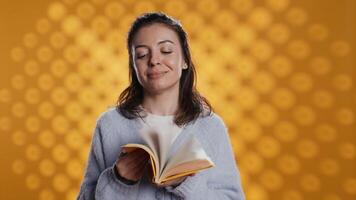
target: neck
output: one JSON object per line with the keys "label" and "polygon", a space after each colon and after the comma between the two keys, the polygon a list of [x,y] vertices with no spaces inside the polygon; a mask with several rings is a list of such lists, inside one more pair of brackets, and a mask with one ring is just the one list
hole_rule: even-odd
{"label": "neck", "polygon": [[157,115],[173,115],[175,114],[179,107],[178,101],[179,95],[179,91],[172,90],[170,91],[163,92],[158,94],[146,93],[144,94],[144,98],[142,104],[143,108],[148,112]]}

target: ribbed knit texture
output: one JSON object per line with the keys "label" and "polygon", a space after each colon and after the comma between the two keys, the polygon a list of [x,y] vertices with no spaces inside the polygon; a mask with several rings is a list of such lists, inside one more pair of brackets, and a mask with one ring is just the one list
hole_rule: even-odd
{"label": "ribbed knit texture", "polygon": [[142,179],[137,183],[133,185],[126,185],[116,178],[113,168],[118,156],[121,151],[121,146],[130,143],[145,143],[138,132],[142,126],[141,119],[136,119],[130,120],[124,117],[114,108],[110,108],[99,117],[94,132],[86,170],[77,200],[147,200],[156,199],[173,200],[177,199],[198,200],[245,200],[240,180],[239,172],[235,162],[234,155],[231,146],[226,127],[221,119],[217,114],[213,113],[209,116],[199,118],[193,123],[188,124],[177,137],[173,143],[171,149],[173,154],[187,138],[193,133],[216,166],[212,168],[202,171],[193,176],[187,178],[181,184],[176,187],[164,187],[160,188],[152,184],[146,172]]}

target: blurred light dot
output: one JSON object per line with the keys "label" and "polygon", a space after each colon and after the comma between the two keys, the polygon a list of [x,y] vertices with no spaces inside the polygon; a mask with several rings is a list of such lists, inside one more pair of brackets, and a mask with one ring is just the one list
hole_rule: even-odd
{"label": "blurred light dot", "polygon": [[246,196],[250,198],[248,199],[255,200],[268,200],[269,198],[269,196],[266,190],[261,186],[256,184],[252,184],[247,188],[246,189]]}
{"label": "blurred light dot", "polygon": [[13,116],[20,118],[25,116],[27,111],[25,104],[22,102],[17,102],[12,104],[11,112]]}
{"label": "blurred light dot", "polygon": [[63,116],[59,115],[58,115],[54,117],[52,121],[52,128],[55,133],[60,134],[65,134],[68,130],[70,126],[70,124],[67,118]]}
{"label": "blurred light dot", "polygon": [[242,170],[243,169],[246,173],[253,174],[259,173],[262,169],[263,171],[264,163],[263,158],[258,154],[254,152],[248,151],[250,152],[246,152],[242,158],[241,156],[241,159],[239,163],[239,167],[240,165]]}
{"label": "blurred light dot", "polygon": [[326,142],[330,142],[336,139],[336,137],[337,133],[335,128],[327,124],[319,124],[315,129],[316,138],[320,140],[321,141]]}
{"label": "blurred light dot", "polygon": [[67,90],[70,91],[75,92],[80,91],[83,86],[83,79],[77,74],[73,73],[69,73],[68,75],[67,73],[65,80],[64,79],[64,84]]}
{"label": "blurred light dot", "polygon": [[258,100],[258,96],[255,91],[248,87],[244,87],[240,89],[239,90],[238,97],[236,103],[238,103],[241,108],[244,109],[252,109],[257,105],[259,98]]}
{"label": "blurred light dot", "polygon": [[345,41],[336,41],[332,43],[331,44],[330,49],[331,53],[336,56],[341,57],[345,56],[349,54],[351,48],[349,44]]}
{"label": "blurred light dot", "polygon": [[253,59],[246,57],[241,57],[238,62],[238,70],[240,74],[244,77],[248,77],[255,73],[257,67],[256,64]]}
{"label": "blurred light dot", "polygon": [[249,48],[251,48],[251,52],[254,57],[257,58],[258,61],[262,62],[266,61],[271,58],[272,54],[273,56],[273,51],[274,51],[272,47],[267,41],[262,40],[258,40],[254,42],[254,44]]}
{"label": "blurred light dot", "polygon": [[68,65],[65,61],[61,60],[56,60],[53,62],[52,63],[50,67],[51,73],[57,77],[61,77],[65,75],[67,73],[68,69]]}
{"label": "blurred light dot", "polygon": [[320,24],[315,24],[311,25],[308,29],[308,33],[312,39],[319,41],[324,41],[328,36],[328,30],[324,25]]}
{"label": "blurred light dot", "polygon": [[34,174],[29,174],[26,178],[26,184],[27,188],[31,189],[29,190],[34,190],[39,188],[40,186],[40,177],[39,179],[38,175]]}
{"label": "blurred light dot", "polygon": [[22,61],[25,57],[25,52],[23,48],[19,47],[16,47],[12,49],[10,53],[11,58],[15,61],[18,62]]}
{"label": "blurred light dot", "polygon": [[347,193],[352,195],[356,194],[356,179],[354,178],[347,178],[343,185],[343,187],[346,192]]}
{"label": "blurred light dot", "polygon": [[290,61],[287,57],[279,56],[275,56],[277,57],[272,57],[268,65],[269,69],[273,72],[272,73],[278,77],[285,77],[289,75],[293,71],[293,67],[291,62]]}
{"label": "blurred light dot", "polygon": [[330,71],[332,66],[331,67],[331,62],[327,59],[323,57],[316,57],[312,58],[309,65],[313,72],[318,75],[324,75]]}
{"label": "blurred light dot", "polygon": [[52,155],[55,161],[59,163],[64,163],[69,160],[70,153],[67,147],[61,144],[57,144],[52,150]]}
{"label": "blurred light dot", "polygon": [[66,175],[62,174],[58,174],[54,176],[53,181],[53,186],[55,190],[59,192],[63,192],[67,191],[70,187],[71,186],[70,181]]}
{"label": "blurred light dot", "polygon": [[316,120],[316,116],[317,117],[314,110],[311,108],[307,106],[303,106],[301,105],[296,107],[292,114],[296,122],[301,125],[306,126],[313,124]]}
{"label": "blurred light dot", "polygon": [[55,200],[55,195],[52,191],[47,189],[43,189],[39,194],[39,199],[42,200]]}
{"label": "blurred light dot", "polygon": [[266,158],[272,158],[277,156],[280,152],[280,144],[277,140],[272,137],[266,136],[262,136],[257,142],[257,149],[262,156]]}
{"label": "blurred light dot", "polygon": [[300,170],[301,164],[300,162],[295,156],[291,155],[284,155],[277,157],[277,161],[276,163],[279,169],[284,173],[289,175],[293,174],[297,174]]}
{"label": "blurred light dot", "polygon": [[343,109],[339,109],[336,113],[336,118],[339,123],[345,125],[352,125],[354,122],[354,114],[351,108],[341,108]]}
{"label": "blurred light dot", "polygon": [[38,88],[30,88],[26,90],[24,96],[25,101],[30,104],[35,104],[39,103],[39,102],[41,99],[41,94]]}
{"label": "blurred light dot", "polygon": [[252,0],[241,0],[237,1],[231,1],[230,4],[233,10],[235,11],[239,14],[248,14],[254,6],[254,4]]}
{"label": "blurred light dot", "polygon": [[351,76],[342,74],[335,75],[332,81],[334,82],[332,82],[335,88],[341,91],[351,90],[350,89],[352,88],[353,84],[353,80]]}
{"label": "blurred light dot", "polygon": [[245,24],[241,23],[240,25],[233,29],[232,38],[239,46],[246,47],[251,47],[252,43],[253,45],[257,36],[255,30],[252,28],[247,24]]}
{"label": "blurred light dot", "polygon": [[100,16],[101,17],[96,17],[92,20],[91,24],[92,30],[99,34],[105,34],[110,31],[111,26],[110,21],[109,22],[108,18]]}
{"label": "blurred light dot", "polygon": [[[12,98],[11,95],[12,97],[10,90],[5,88],[1,89],[0,90],[0,102],[5,103],[6,103],[10,102]],[[22,76],[21,77],[22,79]]]}
{"label": "blurred light dot", "polygon": [[71,36],[75,35],[77,32],[81,32],[79,30],[81,29],[82,25],[82,23],[78,17],[71,15],[69,15],[64,18],[61,25],[63,32],[70,36]]}
{"label": "blurred light dot", "polygon": [[296,147],[299,155],[303,158],[315,158],[319,152],[319,148],[317,144],[313,141],[308,139],[303,139],[299,141]]}
{"label": "blurred light dot", "polygon": [[56,139],[54,133],[48,130],[43,130],[39,133],[38,140],[39,144],[43,146],[44,147],[49,148],[53,147],[56,141]]}
{"label": "blurred light dot", "polygon": [[250,13],[248,17],[249,24],[251,24],[258,30],[266,29],[271,23],[273,19],[271,13],[266,8],[262,7],[256,7]]}
{"label": "blurred light dot", "polygon": [[95,13],[95,9],[93,5],[91,3],[87,2],[83,2],[79,4],[77,8],[77,15],[82,19],[87,20],[91,18]]}
{"label": "blurred light dot", "polygon": [[302,40],[293,40],[291,41],[290,41],[287,47],[287,50],[290,56],[291,55],[293,58],[298,59],[303,59],[307,58],[310,54],[311,50],[309,45],[306,41]]}
{"label": "blurred light dot", "polygon": [[336,175],[339,171],[339,165],[337,161],[333,159],[327,158],[329,159],[325,159],[320,162],[319,167],[322,173],[326,175]]}
{"label": "blurred light dot", "polygon": [[303,198],[304,194],[302,197],[302,193],[296,190],[284,190],[284,192],[282,194],[282,200],[301,200],[305,199]]}
{"label": "blurred light dot", "polygon": [[271,191],[281,190],[284,182],[282,176],[277,172],[276,171],[267,169],[268,170],[264,170],[260,177],[260,180],[262,184],[263,184],[265,188]]}
{"label": "blurred light dot", "polygon": [[274,135],[280,140],[286,142],[290,142],[296,139],[298,132],[297,128],[293,123],[286,121],[280,121],[276,123],[273,130]]}
{"label": "blurred light dot", "polygon": [[312,78],[309,74],[302,72],[296,72],[298,73],[294,73],[293,75],[290,79],[290,84],[292,88],[298,92],[307,92],[311,90],[313,86],[313,82]]}
{"label": "blurred light dot", "polygon": [[32,76],[36,75],[40,72],[40,68],[39,64],[35,61],[33,60],[29,60],[31,61],[26,62],[24,66],[24,70],[25,74],[28,74],[26,75]]}
{"label": "blurred light dot", "polygon": [[39,170],[42,176],[43,175],[45,177],[49,177],[53,176],[56,170],[56,166],[54,162],[53,164],[53,161],[48,159],[43,159],[45,160],[41,160],[39,164]]}
{"label": "blurred light dot", "polygon": [[302,8],[294,7],[287,11],[286,17],[287,21],[293,25],[297,25],[300,26],[306,23],[306,22],[308,18],[307,14]]}
{"label": "blurred light dot", "polygon": [[21,74],[18,74],[14,75],[11,79],[11,83],[12,87],[18,90],[24,89],[26,85],[26,81],[24,76]]}
{"label": "blurred light dot", "polygon": [[51,3],[48,10],[48,14],[49,18],[55,21],[59,21],[59,20],[63,19],[66,14],[66,8],[62,3],[58,2],[53,2],[55,3]]}
{"label": "blurred light dot", "polygon": [[326,194],[325,193],[323,200],[341,200],[341,199],[338,195],[330,193]]}
{"label": "blurred light dot", "polygon": [[38,87],[43,90],[46,91],[47,91],[53,88],[54,84],[54,80],[52,76],[50,74],[44,73],[40,75],[37,81],[38,83]]}
{"label": "blurred light dot", "polygon": [[252,81],[252,85],[256,90],[257,91],[263,94],[269,93],[274,89],[275,85],[274,77],[271,76],[270,73],[269,73],[265,71],[259,71],[255,73],[253,79],[250,81]]}
{"label": "blurred light dot", "polygon": [[200,15],[209,16],[212,14],[210,13],[217,13],[219,10],[219,6],[217,1],[211,0],[207,0],[203,1],[198,1],[197,4],[197,10],[199,11]]}
{"label": "blurred light dot", "polygon": [[0,117],[0,130],[5,131],[10,131],[12,127],[12,122],[10,118],[8,117]]}
{"label": "blurred light dot", "polygon": [[312,97],[312,99],[314,103],[314,105],[320,108],[329,108],[334,104],[334,100],[335,101],[333,96],[329,91],[325,90],[319,90],[315,91]]}
{"label": "blurred light dot", "polygon": [[341,157],[345,159],[355,159],[356,155],[356,151],[355,144],[354,144],[347,142],[345,143],[341,143],[339,146],[339,152]]}
{"label": "blurred light dot", "polygon": [[23,174],[26,168],[26,163],[22,160],[16,159],[12,164],[12,171],[17,174]]}
{"label": "blurred light dot", "polygon": [[26,134],[22,131],[17,131],[13,133],[12,136],[12,142],[16,145],[21,146],[25,144],[26,142]]}
{"label": "blurred light dot", "polygon": [[39,116],[40,116],[45,119],[49,119],[50,118],[54,115],[55,111],[55,109],[53,105],[49,102],[46,101],[39,104],[41,105],[38,106],[38,110]]}
{"label": "blurred light dot", "polygon": [[271,98],[274,105],[275,106],[281,109],[285,110],[290,108],[295,105],[296,101],[296,97],[293,92],[286,88],[279,88],[274,90],[270,92],[272,92],[272,94]]}
{"label": "blurred light dot", "polygon": [[62,87],[58,87],[54,89],[51,94],[51,99],[55,105],[61,106],[67,103],[69,99],[69,95],[67,91],[67,90]]}
{"label": "blurred light dot", "polygon": [[38,39],[39,40],[36,34],[32,33],[26,33],[24,36],[23,40],[24,46],[28,47],[26,48],[31,48],[35,47],[38,43]]}
{"label": "blurred light dot", "polygon": [[134,4],[132,9],[134,10],[134,13],[138,14],[146,12],[149,10],[154,11],[152,10],[156,10],[156,6],[153,2],[149,1],[136,1],[138,2]]}
{"label": "blurred light dot", "polygon": [[25,151],[26,157],[27,159],[31,161],[35,161],[39,160],[39,159],[41,155],[41,149],[37,146],[33,144],[31,144],[27,146]]}
{"label": "blurred light dot", "polygon": [[65,48],[64,53],[64,57],[67,62],[68,60],[68,63],[73,63],[71,64],[78,62],[79,59],[81,58],[82,54],[79,48],[75,46],[71,45],[69,45]]}
{"label": "blurred light dot", "polygon": [[81,119],[84,115],[83,107],[77,102],[69,102],[65,108],[65,113],[69,120],[76,121]]}
{"label": "blurred light dot", "polygon": [[249,141],[254,141],[258,139],[262,132],[261,128],[257,122],[253,120],[244,118],[246,119],[241,119],[240,123],[237,126],[238,130],[237,131],[241,136],[244,140]]}
{"label": "blurred light dot", "polygon": [[[121,4],[118,2],[116,2],[110,1],[105,8],[104,12],[106,16],[110,17],[112,19],[120,19],[120,17],[124,14],[125,10],[125,7]],[[169,3],[173,1],[171,1],[166,2]],[[176,2],[175,0],[174,2]],[[170,13],[169,11],[168,13]]]}
{"label": "blurred light dot", "polygon": [[302,175],[300,179],[301,188],[306,191],[311,192],[319,191],[320,189],[320,180],[316,175],[312,174],[305,174],[307,175]]}
{"label": "blurred light dot", "polygon": [[50,36],[49,41],[50,39],[50,43],[54,48],[59,49],[65,46],[67,42],[67,39],[62,32],[55,32]]}
{"label": "blurred light dot", "polygon": [[48,33],[51,28],[51,25],[49,21],[47,20],[49,19],[41,19],[37,21],[36,28],[39,33],[43,34]]}
{"label": "blurred light dot", "polygon": [[265,1],[268,7],[273,10],[276,11],[280,12],[285,10],[288,6],[290,2],[288,1],[290,0],[267,0]]}
{"label": "blurred light dot", "polygon": [[39,131],[41,127],[41,123],[40,119],[36,116],[28,116],[25,121],[25,126],[26,130],[32,133],[38,132]]}
{"label": "blurred light dot", "polygon": [[42,61],[40,62],[44,62],[46,63],[50,61],[52,59],[53,55],[53,51],[47,46],[43,46],[39,48],[37,52],[37,56],[38,60]]}
{"label": "blurred light dot", "polygon": [[270,26],[267,31],[268,37],[271,41],[277,44],[283,44],[288,41],[288,40],[290,37],[290,31],[286,25],[279,23],[278,23]]}
{"label": "blurred light dot", "polygon": [[274,107],[269,104],[265,103],[262,103],[258,105],[254,111],[253,115],[259,123],[263,124],[261,125],[269,126],[273,124],[277,121],[278,117],[278,113]]}
{"label": "blurred light dot", "polygon": [[78,162],[80,161],[76,159],[73,159],[68,162],[67,161],[66,167],[66,171],[69,176],[74,179],[79,180],[82,178],[82,173],[83,169],[82,165],[83,167],[82,163]]}

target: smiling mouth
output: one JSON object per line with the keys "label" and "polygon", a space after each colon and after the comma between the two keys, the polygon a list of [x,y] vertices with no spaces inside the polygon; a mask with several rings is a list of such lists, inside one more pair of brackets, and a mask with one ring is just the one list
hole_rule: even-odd
{"label": "smiling mouth", "polygon": [[168,72],[161,72],[157,73],[150,73],[147,75],[149,79],[156,79],[160,78],[166,74]]}

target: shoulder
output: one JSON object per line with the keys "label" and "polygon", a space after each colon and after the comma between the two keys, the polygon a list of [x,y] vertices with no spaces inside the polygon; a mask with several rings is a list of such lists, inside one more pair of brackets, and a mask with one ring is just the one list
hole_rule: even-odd
{"label": "shoulder", "polygon": [[102,126],[116,124],[120,123],[121,124],[127,122],[128,119],[123,116],[120,112],[118,108],[115,106],[110,106],[112,107],[108,107],[108,109],[104,111],[98,116],[97,120],[97,124],[98,126]]}
{"label": "shoulder", "polygon": [[204,126],[210,128],[217,128],[222,129],[220,128],[225,128],[226,126],[221,116],[216,113],[212,111],[211,112],[211,113],[204,115],[200,116],[197,121],[198,126]]}

